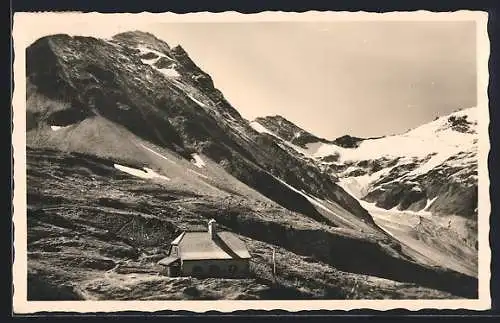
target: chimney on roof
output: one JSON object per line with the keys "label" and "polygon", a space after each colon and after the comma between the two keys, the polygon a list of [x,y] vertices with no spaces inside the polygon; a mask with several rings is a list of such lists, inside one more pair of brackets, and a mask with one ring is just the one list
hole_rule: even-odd
{"label": "chimney on roof", "polygon": [[208,223],[208,232],[212,240],[215,239],[216,235],[216,221],[213,219],[211,219]]}

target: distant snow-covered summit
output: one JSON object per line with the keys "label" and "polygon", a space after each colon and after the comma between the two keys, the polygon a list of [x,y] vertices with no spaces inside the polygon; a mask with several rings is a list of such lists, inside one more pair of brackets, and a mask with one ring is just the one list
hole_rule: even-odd
{"label": "distant snow-covered summit", "polygon": [[322,169],[339,178],[339,184],[356,197],[374,203],[378,206],[387,209],[395,207],[402,210],[428,210],[437,213],[455,214],[469,216],[476,212],[477,202],[477,108],[473,107],[454,112],[401,134],[367,139],[345,136],[332,141],[320,139],[308,133],[308,141],[298,145],[295,137],[283,136],[283,125],[301,135],[300,128],[281,118],[258,118],[250,124],[257,131],[270,134],[282,144],[293,150],[304,158],[314,161]]}

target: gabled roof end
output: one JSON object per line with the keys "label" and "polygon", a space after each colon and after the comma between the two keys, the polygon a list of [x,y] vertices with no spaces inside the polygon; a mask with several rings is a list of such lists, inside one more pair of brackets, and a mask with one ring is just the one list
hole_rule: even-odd
{"label": "gabled roof end", "polygon": [[185,233],[186,232],[182,232],[181,234],[174,239],[171,243],[171,245],[175,245],[179,244],[183,237],[184,237]]}

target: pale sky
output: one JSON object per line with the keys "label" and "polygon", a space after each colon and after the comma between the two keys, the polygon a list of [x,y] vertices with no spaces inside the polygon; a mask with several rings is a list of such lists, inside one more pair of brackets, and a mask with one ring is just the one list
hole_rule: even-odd
{"label": "pale sky", "polygon": [[97,30],[83,26],[65,26],[59,30],[49,28],[44,33],[66,33],[108,37],[117,32],[138,29],[152,33],[172,46],[180,44],[199,67],[209,74],[231,104],[248,120],[261,116],[279,114],[307,130],[321,137],[332,139],[345,134],[364,137],[400,133],[457,109],[476,106],[476,49],[475,22],[452,22],[343,21],[338,22],[252,22],[230,23],[158,23],[139,27],[111,26],[105,30]]}

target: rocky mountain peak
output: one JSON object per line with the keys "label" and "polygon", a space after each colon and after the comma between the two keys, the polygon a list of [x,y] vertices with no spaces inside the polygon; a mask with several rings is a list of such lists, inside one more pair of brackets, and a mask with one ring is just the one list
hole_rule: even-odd
{"label": "rocky mountain peak", "polygon": [[349,135],[345,135],[340,137],[339,137],[334,140],[333,143],[344,148],[357,148],[359,145],[364,139],[365,138],[354,137]]}
{"label": "rocky mountain peak", "polygon": [[455,131],[463,133],[468,133],[472,134],[476,133],[477,121],[471,110],[467,109],[468,110],[462,110],[452,114],[446,119],[448,127]]}
{"label": "rocky mountain peak", "polygon": [[143,42],[148,43],[146,42],[156,43],[154,42],[160,43],[164,43],[162,44],[167,45],[165,41],[161,40],[151,33],[137,30],[133,30],[135,31],[128,31],[116,34],[112,37],[112,39],[122,41],[133,41],[138,43]]}
{"label": "rocky mountain peak", "polygon": [[128,31],[121,33],[117,34],[112,37],[112,41],[113,41],[123,46],[128,46],[132,48],[147,48],[158,51],[165,54],[169,54],[171,50],[170,46],[164,41],[158,38],[152,34],[147,32],[139,31]]}
{"label": "rocky mountain peak", "polygon": [[260,125],[260,130],[266,129],[270,132],[275,134],[282,139],[300,147],[305,148],[307,144],[317,142],[328,142],[326,139],[320,138],[303,129],[292,122],[288,120],[282,116],[278,115],[271,115],[273,116],[260,117],[256,118],[251,124],[258,129]]}
{"label": "rocky mountain peak", "polygon": [[143,31],[139,30],[129,30],[131,31],[127,31],[119,33],[114,35],[113,38],[119,39],[123,39],[146,38],[150,38],[158,40],[158,38],[154,35],[148,32]]}
{"label": "rocky mountain peak", "polygon": [[184,48],[179,44],[172,48],[172,51],[175,53],[179,56],[188,56],[188,54]]}
{"label": "rocky mountain peak", "polygon": [[445,115],[438,116],[432,121],[416,127],[408,129],[407,131],[401,134],[397,134],[392,136],[407,135],[416,136],[423,134],[442,136],[445,133],[449,133],[452,137],[454,132],[469,134],[475,134],[477,125],[477,107],[472,107],[468,108],[459,109]]}

